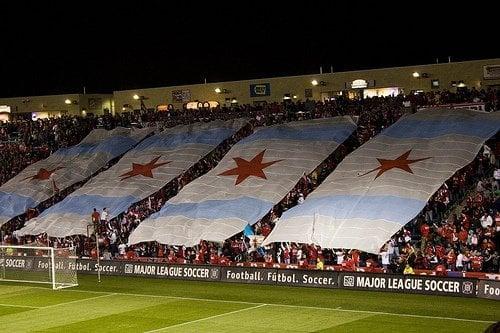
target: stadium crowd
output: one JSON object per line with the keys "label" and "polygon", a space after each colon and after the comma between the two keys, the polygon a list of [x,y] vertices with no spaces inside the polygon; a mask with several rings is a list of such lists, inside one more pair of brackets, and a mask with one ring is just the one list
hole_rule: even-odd
{"label": "stadium crowd", "polygon": [[[140,222],[158,210],[186,184],[213,168],[234,143],[251,132],[251,127],[227,140],[192,168],[169,183],[157,193],[134,205],[114,219],[109,220],[103,207],[99,207],[99,247],[104,258],[126,258],[153,257],[174,263],[227,264],[245,261],[288,264],[312,268],[319,262],[326,265],[338,265],[345,269],[361,268],[367,270],[382,267],[388,271],[403,272],[408,266],[412,269],[487,271],[499,272],[499,255],[500,213],[495,205],[500,178],[492,178],[497,163],[491,150],[487,146],[474,162],[458,172],[433,196],[422,213],[392,238],[383,249],[379,257],[354,250],[323,249],[311,244],[276,244],[264,248],[259,246],[259,236],[267,236],[284,211],[303,201],[335,168],[346,155],[396,121],[406,112],[413,112],[420,106],[454,103],[483,102],[489,111],[499,110],[500,92],[461,89],[456,93],[444,92],[391,97],[379,97],[351,100],[341,96],[325,102],[306,101],[275,103],[259,106],[246,105],[195,110],[176,110],[165,112],[150,110],[114,116],[88,117],[65,117],[54,119],[31,121],[14,121],[0,127],[0,184],[8,180],[28,165],[46,157],[56,149],[77,143],[94,128],[102,127],[108,129],[118,126],[156,126],[164,128],[201,121],[220,119],[249,118],[253,126],[267,126],[289,121],[345,115],[358,116],[358,131],[309,175],[305,175],[295,188],[260,221],[254,225],[250,238],[241,233],[221,244],[202,241],[195,249],[151,243],[144,243],[134,246],[127,246],[128,235]],[[40,206],[13,220],[3,227],[5,243],[47,243],[46,235],[18,238],[13,232],[46,207]],[[95,236],[87,237],[80,235],[61,239],[51,239],[56,246],[75,247],[79,255],[87,257],[96,255]],[[80,183],[65,193],[74,190]]]}

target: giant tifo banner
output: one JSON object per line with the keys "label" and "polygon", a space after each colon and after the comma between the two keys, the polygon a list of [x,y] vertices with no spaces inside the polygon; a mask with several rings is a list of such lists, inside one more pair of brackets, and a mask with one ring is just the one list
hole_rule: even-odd
{"label": "giant tifo banner", "polygon": [[349,137],[356,128],[355,122],[349,117],[330,118],[291,123],[259,129],[255,133],[236,144],[213,170],[184,187],[178,195],[167,202],[161,211],[141,223],[129,238],[129,243],[133,244],[148,241],[156,241],[167,244],[193,246],[204,240],[221,242],[242,231],[248,224],[252,225],[259,220],[293,188],[303,175],[311,172],[345,140]]}
{"label": "giant tifo banner", "polygon": [[100,210],[106,206],[110,220],[123,212],[134,203],[138,202],[161,189],[165,185],[188,169],[215,148],[224,140],[230,137],[246,124],[244,119],[225,121],[219,121],[175,127],[146,139],[125,155],[113,167],[90,180],[87,184],[71,194],[59,203],[43,212],[40,217],[31,220],[25,227],[18,231],[19,235],[47,233],[51,237],[62,237],[79,234],[87,235],[87,226],[91,220],[91,215],[94,207]]}
{"label": "giant tifo banner", "polygon": [[113,159],[125,153],[152,132],[153,128],[137,129],[117,128],[110,131],[99,129],[94,130],[77,145],[67,148],[61,148],[46,159],[30,165],[15,177],[0,187],[0,225],[21,214],[25,213],[27,209],[34,207],[52,197],[57,191],[66,189],[74,184],[87,179]]}
{"label": "giant tifo banner", "polygon": [[458,170],[471,162],[475,157],[485,141],[496,133],[500,127],[500,113],[488,113],[462,109],[427,109],[403,118],[346,157],[329,177],[306,199],[304,203],[285,212],[264,243],[287,242],[313,243],[326,248],[338,248],[357,249],[372,253],[378,253],[385,242],[423,209],[429,199],[440,186]]}

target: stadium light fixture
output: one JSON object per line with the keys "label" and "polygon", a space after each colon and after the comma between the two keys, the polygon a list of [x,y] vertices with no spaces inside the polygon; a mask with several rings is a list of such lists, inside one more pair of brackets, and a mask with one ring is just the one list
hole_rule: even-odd
{"label": "stadium light fixture", "polygon": [[293,95],[293,99],[297,99],[298,98],[297,95]]}
{"label": "stadium light fixture", "polygon": [[134,100],[139,100],[140,98],[140,96],[136,94],[134,94],[133,97]]}
{"label": "stadium light fixture", "polygon": [[320,83],[315,79],[311,81],[311,84],[314,86],[316,86]]}
{"label": "stadium light fixture", "polygon": [[217,88],[219,87],[215,88],[215,92],[218,94],[220,94],[222,92],[221,88]]}
{"label": "stadium light fixture", "polygon": [[415,78],[419,78],[420,77],[420,73],[415,71],[415,72],[412,73],[412,76]]}
{"label": "stadium light fixture", "polygon": [[68,104],[72,104],[72,101],[69,99],[65,99],[65,104],[70,105]]}
{"label": "stadium light fixture", "polygon": [[466,87],[466,85],[463,81],[459,81],[459,84],[458,82],[457,87],[461,88]]}

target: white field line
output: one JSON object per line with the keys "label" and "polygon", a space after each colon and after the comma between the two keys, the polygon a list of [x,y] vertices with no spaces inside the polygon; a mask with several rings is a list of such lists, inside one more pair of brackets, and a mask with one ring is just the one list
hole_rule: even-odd
{"label": "white field line", "polygon": [[[112,295],[118,295],[142,297],[146,297],[163,298],[185,300],[210,302],[229,303],[239,304],[258,305],[295,308],[336,311],[342,312],[361,313],[379,315],[385,315],[405,317],[445,320],[484,323],[496,323],[496,321],[490,321],[469,319],[437,316],[431,316],[411,314],[396,313],[376,311],[343,309],[337,308],[316,307],[312,306],[292,305],[282,304],[264,303],[240,301],[196,298],[162,295],[137,294],[133,293],[124,293],[116,292],[114,293],[98,291],[79,290],[69,289],[63,289],[58,292],[77,292]],[[37,289],[48,289],[41,287],[31,287]]]}
{"label": "white field line", "polygon": [[42,307],[41,309],[44,309],[56,307],[64,305],[72,304],[86,301],[91,300],[108,297],[116,295],[116,293],[108,293],[108,294],[82,299],[66,302],[56,304]]}
{"label": "white field line", "polygon": [[0,306],[11,307],[29,308],[34,309],[38,309],[43,307],[34,306],[20,305],[10,304],[6,304],[0,303]]}
{"label": "white field line", "polygon": [[238,313],[246,311],[252,310],[266,306],[268,304],[261,304],[259,305],[258,305],[246,308],[228,312],[212,316],[202,318],[195,320],[189,321],[174,325],[168,326],[161,328],[144,332],[145,333],[149,333],[158,332],[166,330],[173,328],[179,327],[195,323],[207,320],[209,320],[221,317]]}

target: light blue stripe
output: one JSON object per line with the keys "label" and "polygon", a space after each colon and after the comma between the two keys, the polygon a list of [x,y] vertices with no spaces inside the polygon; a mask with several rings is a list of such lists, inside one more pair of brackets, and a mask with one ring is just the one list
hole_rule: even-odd
{"label": "light blue stripe", "polygon": [[40,217],[42,217],[53,214],[63,214],[67,213],[76,214],[90,217],[95,207],[100,213],[105,206],[111,217],[114,217],[127,210],[132,204],[141,200],[133,196],[113,197],[108,197],[96,195],[79,195],[77,196],[69,196],[59,203],[43,212]]}
{"label": "light blue stripe", "polygon": [[488,138],[496,134],[500,127],[500,122],[493,119],[482,116],[475,116],[474,118],[468,119],[464,119],[442,118],[439,120],[427,120],[403,119],[383,131],[382,135],[399,139],[408,138],[433,138],[445,135],[456,134],[460,135],[473,136],[484,138]]}
{"label": "light blue stripe", "polygon": [[270,139],[285,140],[312,141],[334,141],[338,143],[344,142],[356,128],[356,126],[352,124],[334,124],[336,125],[328,124],[322,125],[314,124],[316,125],[304,126],[289,126],[285,125],[266,128],[257,131],[250,136],[240,141],[241,144],[252,142],[259,140],[272,140]]}
{"label": "light blue stripe", "polygon": [[251,225],[255,223],[271,210],[274,204],[270,202],[250,197],[241,197],[236,199],[226,200],[209,200],[197,203],[187,203],[171,204],[167,202],[163,208],[157,213],[151,216],[153,219],[170,216],[183,216],[187,218],[194,219],[200,218],[207,219],[212,219],[237,218],[245,221]]}
{"label": "light blue stripe", "polygon": [[370,196],[346,195],[344,196],[328,196],[317,198],[308,198],[303,204],[296,206],[284,213],[282,219],[285,220],[288,218],[306,216],[314,216],[316,213],[323,216],[328,216],[338,219],[352,219],[357,218],[370,220],[381,219],[395,222],[404,225],[416,216],[425,206],[427,202],[414,199],[404,198],[392,196]]}
{"label": "light blue stripe", "polygon": [[83,154],[90,154],[105,153],[109,154],[114,157],[118,156],[124,153],[134,146],[138,142],[130,137],[122,136],[114,136],[95,144],[80,144],[67,148],[62,148],[56,151],[54,154],[64,156],[75,156]]}
{"label": "light blue stripe", "polygon": [[7,193],[0,190],[0,216],[13,217],[17,216],[26,212],[28,208],[34,208],[37,204],[32,198],[24,196],[14,193]]}
{"label": "light blue stripe", "polygon": [[235,128],[216,128],[211,130],[191,131],[187,131],[182,133],[168,134],[159,134],[146,139],[137,146],[133,151],[143,151],[148,149],[161,148],[168,149],[177,147],[188,144],[204,144],[216,146],[221,142],[235,133]]}

